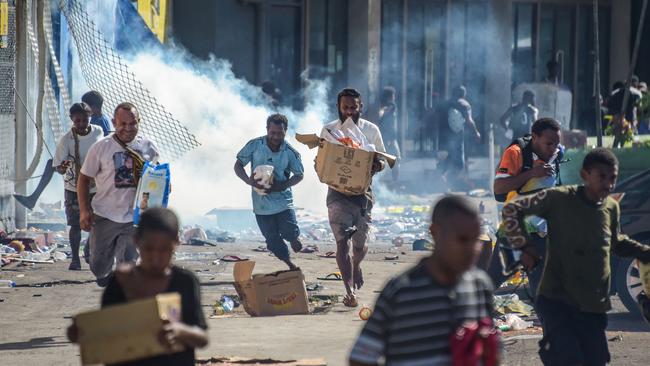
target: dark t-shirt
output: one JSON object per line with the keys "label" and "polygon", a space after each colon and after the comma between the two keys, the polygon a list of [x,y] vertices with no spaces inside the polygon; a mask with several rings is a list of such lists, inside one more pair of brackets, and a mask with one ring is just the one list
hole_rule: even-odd
{"label": "dark t-shirt", "polygon": [[[631,121],[636,121],[635,108],[637,104],[641,98],[641,94],[638,90],[634,88],[630,88],[629,97],[625,112],[625,116],[626,120]],[[611,114],[615,115],[620,114],[622,110],[623,100],[625,92],[625,88],[620,88],[614,91],[609,100],[607,105]]]}
{"label": "dark t-shirt", "polygon": [[[195,275],[188,271],[175,266],[172,269],[172,273],[168,289],[164,292],[176,292],[180,293],[181,297],[182,314],[181,321],[190,326],[197,326],[206,330],[207,327],[201,307],[200,286],[199,282]],[[127,363],[121,363],[120,366],[162,366],[166,365],[185,366],[194,366],[196,362],[194,349],[189,349],[179,353],[154,357]],[[101,306],[104,307],[128,302],[121,286],[116,277],[112,276],[102,296]]]}

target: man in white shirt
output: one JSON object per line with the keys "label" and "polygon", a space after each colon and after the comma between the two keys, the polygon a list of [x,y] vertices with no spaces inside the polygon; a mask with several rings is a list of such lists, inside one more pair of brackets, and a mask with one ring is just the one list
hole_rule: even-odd
{"label": "man in white shirt", "polygon": [[[98,286],[105,287],[114,263],[135,262],[139,256],[132,240],[135,231],[133,224],[133,208],[139,176],[144,161],[158,161],[159,154],[153,143],[138,133],[140,118],[137,108],[131,103],[126,102],[118,105],[115,110],[113,121],[115,133],[103,138],[91,147],[85,159],[77,185],[80,209],[80,225],[83,230],[90,231],[90,267],[97,280]],[[92,201],[92,212],[90,206],[89,185],[93,178],[96,185],[96,194]]]}
{"label": "man in white shirt", "polygon": [[[337,251],[336,258],[344,283],[347,294],[344,299],[344,304],[349,307],[356,307],[358,303],[354,292],[364,285],[362,270],[360,265],[368,250],[366,242],[371,221],[371,212],[374,199],[370,186],[365,194],[356,196],[349,196],[328,188],[327,203],[330,225],[337,243]],[[320,137],[325,137],[329,132],[340,128],[343,123],[349,118],[357,125],[370,144],[374,145],[376,152],[386,152],[379,128],[371,122],[360,118],[361,111],[363,106],[360,93],[356,89],[346,88],[339,93],[337,103],[339,118],[323,127]],[[372,175],[384,169],[385,162],[377,158],[373,163]],[[350,255],[350,240],[352,243],[353,251],[352,258]]]}
{"label": "man in white shirt", "polygon": [[[81,231],[79,217],[80,216],[76,185],[80,170],[88,151],[92,145],[103,137],[103,132],[101,128],[90,124],[91,108],[83,102],[73,104],[68,112],[73,125],[71,129],[59,140],[53,161],[52,166],[58,173],[64,176],[64,197],[67,225],[70,226],[69,235],[70,246],[72,251],[72,260],[69,266],[69,270],[81,270],[81,265],[79,254]],[[94,187],[90,189],[91,198],[95,191]]]}

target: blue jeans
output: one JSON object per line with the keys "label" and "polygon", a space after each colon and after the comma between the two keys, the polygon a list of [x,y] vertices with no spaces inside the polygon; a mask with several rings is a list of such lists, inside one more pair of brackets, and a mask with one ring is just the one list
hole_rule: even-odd
{"label": "blue jeans", "polygon": [[256,215],[258,226],[264,237],[268,248],[278,259],[285,261],[290,258],[289,251],[285,241],[292,242],[298,239],[300,232],[295,213],[293,209],[288,209],[279,213],[271,215]]}

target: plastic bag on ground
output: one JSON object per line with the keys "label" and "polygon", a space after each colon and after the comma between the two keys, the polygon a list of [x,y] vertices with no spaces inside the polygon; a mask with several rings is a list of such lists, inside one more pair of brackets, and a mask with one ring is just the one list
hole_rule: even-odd
{"label": "plastic bag on ground", "polygon": [[518,316],[514,314],[506,314],[505,317],[505,323],[509,326],[511,330],[522,330],[533,327],[533,322],[529,321],[525,321]]}

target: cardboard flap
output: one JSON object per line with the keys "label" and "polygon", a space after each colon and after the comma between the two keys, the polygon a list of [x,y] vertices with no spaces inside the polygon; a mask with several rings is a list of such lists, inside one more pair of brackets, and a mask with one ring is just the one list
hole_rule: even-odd
{"label": "cardboard flap", "polygon": [[381,156],[386,159],[387,162],[390,168],[393,168],[395,164],[397,159],[396,156],[391,155],[386,153],[376,152],[376,154]]}
{"label": "cardboard flap", "polygon": [[311,149],[320,146],[320,142],[321,140],[319,136],[315,134],[300,134],[296,133],[295,137],[297,141],[306,145]]}
{"label": "cardboard flap", "polygon": [[255,261],[242,261],[234,263],[233,276],[235,282],[244,282],[252,279],[252,275],[255,264]]}

